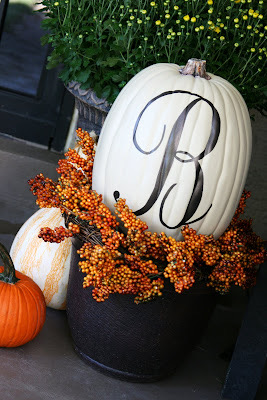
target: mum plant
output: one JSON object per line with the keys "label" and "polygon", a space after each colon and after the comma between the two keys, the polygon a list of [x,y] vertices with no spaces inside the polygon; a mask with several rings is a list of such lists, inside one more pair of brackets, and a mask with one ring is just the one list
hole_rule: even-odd
{"label": "mum plant", "polygon": [[93,287],[92,294],[96,301],[104,301],[112,293],[131,294],[135,295],[135,302],[140,303],[162,295],[162,291],[167,279],[172,283],[176,292],[180,293],[192,287],[195,282],[201,281],[223,294],[228,292],[233,284],[245,289],[252,287],[256,282],[257,266],[265,260],[265,250],[263,240],[253,232],[251,219],[240,219],[241,215],[244,211],[246,199],[250,196],[250,192],[244,191],[237,210],[228,228],[216,241],[212,235],[197,234],[195,230],[186,225],[182,229],[183,240],[179,241],[163,233],[153,233],[149,231],[146,222],[138,218],[127,205],[125,199],[118,199],[115,206],[115,216],[102,201],[102,196],[92,189],[92,174],[95,151],[95,144],[89,133],[78,128],[77,134],[80,139],[76,149],[70,149],[59,163],[57,170],[59,178],[56,182],[40,174],[29,180],[32,193],[37,197],[37,204],[41,207],[58,207],[65,217],[67,228],[62,226],[54,229],[43,227],[39,236],[49,242],[60,242],[67,237],[75,236],[84,243],[78,252],[81,258],[79,266],[84,275],[83,287]]}
{"label": "mum plant", "polygon": [[266,111],[266,86],[265,71],[267,54],[265,44],[267,27],[264,21],[264,0],[209,0],[205,1],[191,0],[167,0],[163,1],[137,0],[88,0],[44,0],[40,2],[44,6],[42,10],[46,17],[43,22],[43,28],[49,32],[42,37],[42,44],[52,44],[53,51],[48,60],[48,69],[63,63],[63,67],[60,77],[66,84],[71,81],[78,81],[83,89],[92,88],[99,97],[104,97],[112,104],[123,86],[138,72],[151,64],[164,62],[184,65],[189,58],[208,59],[209,71],[231,82],[243,96],[248,107],[257,109],[262,112]]}

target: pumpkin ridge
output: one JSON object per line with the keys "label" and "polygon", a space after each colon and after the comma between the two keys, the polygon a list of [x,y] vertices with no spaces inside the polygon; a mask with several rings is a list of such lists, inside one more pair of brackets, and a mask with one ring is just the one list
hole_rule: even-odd
{"label": "pumpkin ridge", "polygon": [[[16,259],[18,255],[20,248],[19,244],[18,246],[17,243],[18,242],[24,243],[27,241],[25,240],[27,236],[29,231],[29,227],[25,225],[24,230],[22,226],[18,232],[22,229],[21,234],[17,237],[15,239],[11,247],[12,258]],[[36,215],[33,219],[33,224],[35,224],[38,220],[39,219],[39,215]]]}
{"label": "pumpkin ridge", "polygon": [[[187,90],[193,94],[195,94],[196,90],[195,89],[195,85],[196,81],[194,77],[193,79],[191,79],[192,84],[191,84],[189,89]],[[183,172],[186,167],[185,163],[183,163],[181,168],[180,169],[180,175],[183,176]],[[188,147],[190,148],[193,138],[191,134],[189,146]],[[184,213],[184,215],[185,215],[187,208],[186,206]],[[201,79],[196,82],[202,82],[202,80]],[[193,191],[189,197],[191,198]],[[182,235],[180,232],[180,236],[182,239]],[[196,95],[198,98],[200,97],[196,94]],[[188,202],[185,202],[185,204],[188,204]],[[193,214],[192,219],[194,216]],[[189,97],[190,99],[190,96]],[[190,199],[189,200],[190,202]]]}
{"label": "pumpkin ridge", "polygon": [[[21,320],[23,325],[23,329],[22,330],[20,325],[19,334],[15,339],[15,344],[19,342],[22,344],[26,343],[29,336],[29,326],[30,328],[29,314],[30,310],[28,306],[28,300],[25,295],[24,290],[27,286],[23,281],[22,279],[19,286],[18,284],[17,291],[19,296],[18,309],[17,314],[19,315],[23,315],[23,317]],[[26,308],[26,313],[25,311]]]}
{"label": "pumpkin ridge", "polygon": [[21,336],[21,330],[20,330],[22,318],[22,312],[21,312],[19,304],[20,304],[20,296],[21,292],[17,283],[15,290],[14,291],[13,297],[16,294],[17,299],[16,299],[15,303],[17,308],[15,313],[14,314],[16,315],[17,319],[14,329],[13,338],[10,338],[10,342],[6,345],[11,345],[13,344],[11,343],[16,343]]}
{"label": "pumpkin ridge", "polygon": [[[22,293],[24,297],[27,309],[27,318],[31,317],[31,324],[27,323],[27,328],[31,325],[35,324],[35,328],[32,332],[27,329],[25,336],[22,344],[32,340],[38,333],[41,329],[44,323],[45,319],[45,312],[42,319],[40,318],[41,314],[40,312],[41,306],[39,291],[39,287],[37,287],[23,283],[20,288]],[[25,291],[29,292],[28,293],[27,299],[25,295]],[[29,305],[29,297],[31,300],[31,305]],[[34,309],[34,315],[32,314]],[[34,295],[36,292],[36,296]]]}
{"label": "pumpkin ridge", "polygon": [[[5,298],[7,293],[6,293],[8,289],[8,285],[1,281],[0,282],[0,299],[3,298]],[[1,342],[2,342],[6,328],[7,328],[7,324],[5,322],[4,327],[4,329],[1,329],[0,334],[0,338]],[[3,314],[3,318],[6,315],[8,315],[8,312],[7,312],[2,309],[2,305],[1,304],[1,309],[0,313]],[[10,301],[7,304],[9,309]],[[4,303],[5,309],[6,311],[6,303]],[[2,267],[1,268],[2,270]]]}
{"label": "pumpkin ridge", "polygon": [[[229,195],[228,198],[229,199],[226,205],[222,209],[222,211],[221,216],[216,225],[214,231],[215,232],[217,231],[220,221],[224,219],[226,214],[231,206],[231,201],[236,183],[237,178],[238,180],[238,173],[237,173],[240,157],[236,157],[236,164],[234,169],[236,173],[233,180],[232,181],[231,190]],[[231,102],[231,104],[230,108],[234,109],[235,111],[234,115],[237,115],[236,109],[235,102],[232,97],[232,91],[228,90],[228,87],[227,89],[228,97],[227,101],[229,102],[229,98]],[[225,156],[225,153],[228,152],[226,148],[226,146],[224,146],[224,155],[223,160],[224,160],[224,164],[227,164],[227,160]],[[227,120],[226,123],[226,137],[225,141],[227,144],[227,137],[229,134],[229,130],[227,126]],[[228,109],[225,106],[225,101],[224,96],[221,96],[224,104],[224,109]],[[239,196],[237,196],[237,203],[238,203],[243,187],[240,191]],[[216,190],[219,185],[220,178],[216,184]],[[240,146],[240,133],[238,137],[239,143]],[[228,226],[231,221],[232,217],[228,222]],[[225,170],[223,166],[222,171]],[[222,235],[220,231],[219,236]],[[239,151],[239,156],[240,154],[240,149]],[[235,211],[236,207],[234,207]],[[220,177],[221,179],[221,174]]]}
{"label": "pumpkin ridge", "polygon": [[[191,95],[196,95],[197,99],[198,98],[200,97],[196,94],[195,93],[194,86],[195,88],[195,79],[191,79],[187,82],[190,83],[189,87],[186,87],[186,90],[190,93],[187,94],[188,99],[189,100],[184,102],[187,103],[188,103],[190,99],[191,96],[188,94],[191,93],[193,94]],[[185,164],[187,163],[182,163],[182,165],[179,169],[179,177],[183,176],[185,168],[187,168],[189,167]],[[187,207],[186,208],[186,204],[189,203],[185,201],[185,207],[183,211],[183,215],[185,215]],[[178,238],[181,240],[184,239],[180,231]],[[191,142],[192,142],[192,138],[191,136],[190,141],[188,148],[190,148]],[[189,201],[191,197],[191,196],[189,193]],[[176,90],[175,88],[172,90]],[[177,179],[178,181],[178,176]],[[185,75],[184,76],[185,78]]]}
{"label": "pumpkin ridge", "polygon": [[[215,80],[211,80],[209,87],[208,85],[204,85],[202,80],[202,89],[204,93],[203,97],[208,98],[213,105],[214,105],[215,91],[218,93],[216,93],[217,97],[218,95],[222,98],[223,97],[220,91],[217,90],[216,85],[213,84]],[[197,231],[198,233],[199,231],[203,232],[202,227],[206,222],[206,221],[205,217],[203,219],[199,221]],[[215,198],[215,194],[219,183],[219,178],[218,180],[217,178],[216,182],[213,187],[213,193],[211,197],[213,199]],[[201,168],[202,166],[204,171],[205,161],[208,163],[204,157],[201,161]],[[220,115],[221,125],[222,127],[222,116]],[[209,88],[209,94],[207,97],[207,92]],[[221,174],[220,173],[219,177],[220,179]],[[224,119],[225,121],[225,117],[223,114]],[[223,161],[224,159],[226,157],[223,157]],[[225,143],[225,139],[224,137],[224,141]],[[218,142],[220,139],[219,137]],[[209,193],[211,190],[210,188]],[[225,145],[224,148],[225,150]]]}
{"label": "pumpkin ridge", "polygon": [[[21,260],[21,263],[22,267],[21,272],[28,276],[30,276],[33,280],[33,273],[32,275],[31,265],[35,265],[36,268],[36,254],[38,249],[38,245],[36,241],[37,240],[36,238],[27,244],[27,249],[24,254]],[[28,233],[29,235],[32,230],[31,228],[27,233]],[[29,245],[31,249],[28,249]],[[36,235],[38,238],[37,234]]]}
{"label": "pumpkin ridge", "polygon": [[[59,285],[60,281],[63,279],[64,275],[64,270],[57,267],[61,264],[63,263],[65,264],[70,252],[71,247],[69,245],[69,251],[67,251],[67,244],[65,240],[62,244],[61,250],[59,253],[58,249],[55,253],[51,262],[52,266],[53,266],[48,273],[44,284],[43,293],[45,297],[48,304],[52,301],[53,297],[58,293]],[[70,242],[71,241],[70,237],[68,242]]]}
{"label": "pumpkin ridge", "polygon": [[[13,296],[16,296],[16,300],[14,303],[15,305],[12,311],[15,317],[12,319],[12,323],[9,319],[8,334],[7,332],[8,337],[8,341],[6,342],[5,346],[8,347],[12,346],[17,343],[17,341],[20,337],[21,336],[21,332],[19,328],[19,323],[20,321],[18,319],[22,313],[21,314],[20,305],[20,292],[18,289],[18,282],[11,292],[11,288],[9,288],[10,299],[12,295]],[[8,310],[6,314],[8,316],[10,312],[8,308]],[[9,299],[8,303],[10,306],[11,302]]]}
{"label": "pumpkin ridge", "polygon": [[[247,155],[251,147],[247,139],[247,131],[244,126],[244,107],[239,107],[239,110],[242,114],[242,118],[239,117],[239,113],[235,111],[237,110],[237,108],[236,104],[240,104],[235,100],[238,100],[240,96],[238,92],[233,90],[229,87],[230,88],[226,87],[228,92],[231,97],[234,107],[238,125],[242,124],[243,128],[243,129],[238,130],[239,136],[239,156],[237,161],[237,165],[235,177],[233,185],[233,187],[235,186],[238,174],[241,170],[243,176],[240,184],[239,195],[236,200],[235,205],[235,209],[237,208],[239,199],[241,196],[245,183],[247,172],[244,168],[244,162],[241,158],[240,155],[242,155],[244,150],[244,146],[247,150]],[[242,143],[245,137],[246,143],[247,144]],[[241,132],[246,134],[241,136]],[[233,189],[232,188],[231,197],[232,198]],[[225,211],[226,213],[227,209],[227,207]],[[245,107],[247,106],[244,103]]]}
{"label": "pumpkin ridge", "polygon": [[[216,199],[216,195],[218,192],[219,187],[224,185],[220,182],[223,178],[223,173],[225,170],[225,166],[227,163],[226,156],[227,142],[228,144],[227,138],[229,134],[228,131],[227,124],[227,120],[225,114],[223,114],[224,121],[225,127],[225,135],[223,136],[224,140],[224,144],[223,148],[224,152],[222,159],[221,173],[220,174],[214,185],[215,188],[213,197],[215,201]],[[225,213],[225,209],[226,205],[223,207],[221,211],[220,218],[219,217],[216,224],[213,228],[214,235],[216,238],[216,233],[218,226],[220,223]],[[221,92],[217,87],[215,83],[216,92],[217,90],[216,96],[220,96],[220,101],[222,101],[223,105],[223,109],[225,110],[227,109],[224,97]],[[231,192],[232,194],[232,189]],[[229,195],[228,198],[229,200]]]}

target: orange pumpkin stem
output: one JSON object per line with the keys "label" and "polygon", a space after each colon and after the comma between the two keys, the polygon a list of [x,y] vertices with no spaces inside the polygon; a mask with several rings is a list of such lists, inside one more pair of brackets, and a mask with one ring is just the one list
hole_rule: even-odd
{"label": "orange pumpkin stem", "polygon": [[192,58],[193,59],[189,59],[187,63],[179,72],[184,75],[191,75],[195,77],[198,77],[196,76],[203,78],[207,80],[210,80],[211,78],[206,72],[206,62],[207,61],[203,60]]}
{"label": "orange pumpkin stem", "polygon": [[8,283],[14,284],[19,280],[15,275],[15,270],[13,262],[7,250],[4,245],[0,243],[0,257],[2,258],[4,265],[4,269],[2,273],[0,273],[0,280],[5,282]]}

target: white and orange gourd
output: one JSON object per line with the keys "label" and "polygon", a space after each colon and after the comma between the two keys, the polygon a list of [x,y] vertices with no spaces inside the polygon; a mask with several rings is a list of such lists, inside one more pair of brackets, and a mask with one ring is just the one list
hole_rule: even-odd
{"label": "white and orange gourd", "polygon": [[145,221],[152,232],[164,232],[179,240],[181,236],[181,227],[188,224],[198,232],[206,235],[213,234],[216,239],[225,231],[234,214],[244,187],[250,161],[252,136],[250,118],[247,107],[240,93],[227,81],[205,71],[206,61],[190,59],[185,67],[166,63],[152,65],[143,70],[130,80],[118,96],[109,113],[102,129],[96,152],[93,171],[93,189],[102,194],[104,203],[113,210],[114,204],[119,197],[124,198],[135,214]]}
{"label": "white and orange gourd", "polygon": [[62,243],[56,243],[44,242],[38,235],[41,228],[48,227],[52,229],[61,225],[64,226],[64,220],[58,208],[41,208],[30,217],[22,226],[16,235],[10,250],[10,255],[17,270],[28,276],[39,286],[43,293],[45,300],[47,306],[56,309],[62,310],[66,308],[66,299],[69,274],[71,251],[71,238],[66,238]]}

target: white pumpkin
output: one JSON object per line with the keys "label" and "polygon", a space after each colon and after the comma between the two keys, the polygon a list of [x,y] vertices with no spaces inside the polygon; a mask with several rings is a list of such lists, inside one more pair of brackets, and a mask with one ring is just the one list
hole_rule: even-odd
{"label": "white pumpkin", "polygon": [[16,235],[10,250],[10,255],[17,270],[32,278],[42,291],[45,297],[46,305],[52,308],[62,310],[66,308],[66,299],[70,265],[71,247],[71,238],[66,238],[62,243],[56,243],[44,242],[38,235],[42,227],[47,227],[54,228],[60,226],[64,226],[64,220],[58,208],[42,208],[33,214],[22,226]]}
{"label": "white pumpkin", "polygon": [[252,136],[250,118],[245,102],[239,92],[228,81],[212,74],[206,75],[205,61],[191,59],[185,68],[166,63],[151,65],[134,76],[120,93],[113,105],[103,126],[96,151],[93,172],[93,189],[102,194],[105,203],[113,210],[115,201],[118,197],[125,198],[129,206],[148,226],[151,231],[159,232],[163,231],[179,240],[182,238],[180,231],[182,226],[188,224],[200,234],[214,234],[216,239],[224,232],[231,220],[238,204],[245,182],[250,161]]}

